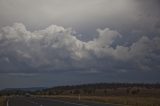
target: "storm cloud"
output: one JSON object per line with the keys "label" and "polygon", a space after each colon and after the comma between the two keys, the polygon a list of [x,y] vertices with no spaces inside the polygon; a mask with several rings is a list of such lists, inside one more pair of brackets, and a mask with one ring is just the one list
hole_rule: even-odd
{"label": "storm cloud", "polygon": [[[143,36],[135,42],[129,46],[119,45],[113,45],[116,39],[120,39],[124,36],[116,31],[108,28],[102,29],[97,29],[98,33],[97,37],[87,42],[77,39],[76,31],[75,31],[70,28],[65,28],[61,26],[52,25],[44,29],[31,32],[27,30],[23,24],[19,23],[16,23],[12,26],[6,26],[1,29],[0,38],[0,60],[1,72],[8,72],[12,73],[13,72],[43,72],[48,71],[46,72],[63,71],[80,71],[95,72],[104,71],[108,72],[113,71],[119,71],[126,70],[124,71],[137,70],[146,70],[144,71],[153,70],[159,70],[159,62],[153,64],[155,65],[149,65],[154,61],[159,61],[160,43],[160,37],[156,36],[157,37],[150,38],[146,36]],[[118,69],[115,67],[120,67]]]}
{"label": "storm cloud", "polygon": [[3,88],[16,86],[17,87],[46,86],[51,86],[54,81],[54,85],[65,84],[74,84],[96,82],[115,82],[119,81],[126,82],[159,82],[160,68],[160,4],[159,0],[0,0],[0,89]]}

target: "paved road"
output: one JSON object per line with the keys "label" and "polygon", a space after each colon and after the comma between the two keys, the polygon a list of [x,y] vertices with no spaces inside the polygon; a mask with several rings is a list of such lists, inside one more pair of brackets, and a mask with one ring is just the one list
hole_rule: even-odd
{"label": "paved road", "polygon": [[39,98],[23,97],[11,97],[13,98],[9,98],[6,104],[8,106],[113,106],[115,105],[105,104],[96,103],[86,102],[77,102],[79,101],[72,102],[59,100],[55,100],[48,98]]}

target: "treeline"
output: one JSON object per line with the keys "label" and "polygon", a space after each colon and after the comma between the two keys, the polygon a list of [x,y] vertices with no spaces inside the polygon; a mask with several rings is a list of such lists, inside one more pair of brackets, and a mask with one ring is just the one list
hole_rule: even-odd
{"label": "treeline", "polygon": [[160,84],[152,84],[128,83],[98,83],[94,84],[89,84],[77,85],[65,86],[61,86],[45,89],[41,91],[33,92],[37,95],[75,95],[82,94],[80,95],[99,96],[111,96],[116,95],[114,96],[122,95],[120,96],[129,95],[140,95],[144,96],[159,95],[155,93],[157,92],[160,92],[158,91],[155,92],[155,90],[160,90]]}
{"label": "treeline", "polygon": [[159,83],[153,84],[139,83],[96,83],[94,84],[89,84],[75,85],[65,86],[61,86],[50,88],[48,89],[56,89],[54,90],[59,89],[68,90],[72,89],[76,89],[91,88],[97,89],[112,88],[112,89],[119,88],[134,87],[149,88],[160,88],[160,84]]}
{"label": "treeline", "polygon": [[85,84],[79,85],[61,86],[55,87],[43,89],[35,91],[28,91],[20,89],[14,89],[4,90],[0,91],[0,95],[24,95],[28,94],[33,95],[76,95],[80,94],[83,95],[87,95],[92,96],[90,95],[97,96],[111,96],[115,95],[116,96],[121,95],[119,96],[126,95],[130,95],[147,96],[160,95],[159,93],[160,91],[160,85],[159,83],[155,84],[151,84],[137,83],[97,83],[95,84]]}

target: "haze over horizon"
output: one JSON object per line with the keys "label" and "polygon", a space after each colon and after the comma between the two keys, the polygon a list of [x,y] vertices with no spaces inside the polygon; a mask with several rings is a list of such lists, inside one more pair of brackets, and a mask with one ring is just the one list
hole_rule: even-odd
{"label": "haze over horizon", "polygon": [[13,0],[0,0],[0,89],[18,87],[18,88],[39,87],[48,87],[61,85],[106,82],[128,82],[155,83],[160,82],[160,11],[160,0],[66,0]]}

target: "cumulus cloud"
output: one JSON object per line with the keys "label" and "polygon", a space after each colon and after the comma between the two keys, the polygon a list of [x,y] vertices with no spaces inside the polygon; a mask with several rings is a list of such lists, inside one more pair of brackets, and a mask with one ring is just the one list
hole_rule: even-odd
{"label": "cumulus cloud", "polygon": [[157,62],[153,65],[149,65],[156,61],[158,61],[160,49],[160,37],[150,38],[146,36],[143,36],[138,40],[130,45],[131,46],[117,45],[113,46],[113,44],[116,40],[121,38],[122,36],[118,31],[112,30],[108,28],[102,29],[97,29],[98,33],[98,36],[92,40],[85,42],[77,39],[77,35],[76,31],[75,31],[70,28],[65,28],[60,26],[52,25],[42,30],[32,31],[28,31],[22,23],[16,23],[12,26],[6,26],[1,29],[0,38],[0,62],[1,72],[30,72],[34,72],[41,71],[39,72],[54,71],[84,71],[88,72],[90,69],[91,73],[94,69],[94,72],[103,71],[112,71],[112,70],[116,71],[133,69],[142,70],[150,70],[159,69]]}

